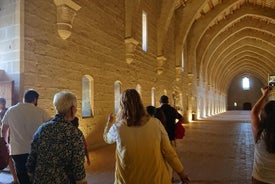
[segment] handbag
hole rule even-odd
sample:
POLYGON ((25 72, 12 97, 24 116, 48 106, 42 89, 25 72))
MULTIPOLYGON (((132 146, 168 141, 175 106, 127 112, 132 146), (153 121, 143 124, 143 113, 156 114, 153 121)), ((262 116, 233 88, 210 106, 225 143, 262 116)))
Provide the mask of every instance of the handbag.
POLYGON ((0 170, 2 170, 8 166, 9 160, 9 147, 4 138, 5 137, 0 137, 0 170))
POLYGON ((175 138, 178 139, 183 139, 183 138, 185 135, 185 129, 183 125, 182 126, 182 121, 181 120, 179 121, 175 124, 175 138))

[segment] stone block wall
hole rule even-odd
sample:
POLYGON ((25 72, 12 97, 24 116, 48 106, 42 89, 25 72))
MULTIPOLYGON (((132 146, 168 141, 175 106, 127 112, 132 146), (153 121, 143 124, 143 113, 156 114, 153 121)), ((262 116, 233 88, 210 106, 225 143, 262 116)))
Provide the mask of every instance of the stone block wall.
MULTIPOLYGON (((63 40, 58 36, 56 28, 56 7, 53 1, 37 0, 33 1, 25 0, 24 25, 24 61, 22 61, 24 66, 22 85, 24 89, 33 88, 37 90, 40 94, 39 106, 45 109, 52 115, 55 113, 52 104, 53 95, 60 90, 69 90, 75 93, 78 98, 78 112, 77 114, 80 118, 80 127, 87 139, 90 150, 104 144, 102 137, 103 129, 109 113, 114 111, 114 82, 118 80, 122 85, 122 90, 129 88, 136 88, 138 83, 141 87, 141 93, 145 107, 151 104, 151 91, 152 87, 156 87, 156 101, 158 106, 158 100, 165 90, 170 98, 176 85, 181 91, 185 85, 183 80, 179 82, 175 81, 175 75, 174 28, 173 22, 169 28, 169 32, 165 46, 165 56, 167 59, 164 66, 165 70, 161 76, 156 74, 157 61, 156 50, 157 35, 156 34, 158 14, 157 5, 158 1, 147 1, 143 6, 149 10, 148 15, 148 51, 144 52, 141 48, 140 43, 137 47, 135 59, 133 63, 127 64, 125 58, 125 47, 124 43, 125 25, 125 18, 124 1, 116 0, 99 0, 95 1, 81 0, 75 0, 81 7, 76 16, 73 23, 72 34, 67 40, 63 40), (94 83, 94 117, 88 118, 81 118, 82 78, 85 74, 93 77, 94 83)), ((135 22, 135 39, 141 43, 141 13, 140 15, 140 21, 135 22)))
MULTIPOLYGON (((0 70, 4 70, 4 75, 1 75, 0 81, 14 81, 15 89, 15 94, 19 93, 20 73, 20 59, 21 55, 20 50, 20 29, 21 11, 20 13, 22 3, 17 0, 10 0, 8 1, 4 0, 0 2, 0 70)), ((13 99, 18 99, 17 95, 13 99)), ((13 102, 16 103, 16 101, 13 102)))

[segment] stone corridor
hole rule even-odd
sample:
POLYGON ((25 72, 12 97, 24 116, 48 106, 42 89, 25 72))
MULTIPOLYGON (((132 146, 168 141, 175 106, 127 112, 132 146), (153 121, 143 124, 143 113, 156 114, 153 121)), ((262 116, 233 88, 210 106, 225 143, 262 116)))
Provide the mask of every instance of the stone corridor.
MULTIPOLYGON (((222 114, 203 120, 190 123, 184 125, 186 129, 186 135, 183 140, 178 140, 177 145, 177 151, 192 181, 191 184, 249 184, 251 180, 251 174, 253 159, 253 141, 249 119, 249 111, 229 111, 222 114)), ((88 184, 109 184, 113 183, 114 177, 114 154, 115 146, 107 146, 90 152, 91 166, 87 167, 88 184)), ((0 184, 10 183, 11 177, 2 173, 0 176, 0 184)))

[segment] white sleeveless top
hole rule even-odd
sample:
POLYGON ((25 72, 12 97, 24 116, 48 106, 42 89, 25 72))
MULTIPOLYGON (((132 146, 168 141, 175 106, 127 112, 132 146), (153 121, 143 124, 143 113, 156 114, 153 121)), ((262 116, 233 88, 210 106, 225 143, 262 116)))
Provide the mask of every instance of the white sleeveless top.
POLYGON ((252 176, 256 179, 260 181, 272 184, 275 184, 275 153, 268 153, 266 149, 266 146, 264 140, 259 140, 258 143, 255 144, 254 155, 254 162, 252 176))

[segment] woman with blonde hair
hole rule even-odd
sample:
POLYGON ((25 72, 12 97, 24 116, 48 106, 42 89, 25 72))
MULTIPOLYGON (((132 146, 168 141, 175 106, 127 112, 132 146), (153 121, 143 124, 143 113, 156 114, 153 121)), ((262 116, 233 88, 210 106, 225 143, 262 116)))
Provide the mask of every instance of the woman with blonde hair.
POLYGON ((254 139, 255 144, 254 153, 254 160, 252 176, 252 184, 275 184, 275 101, 267 101, 269 94, 272 88, 270 85, 261 89, 262 95, 254 106, 251 111, 251 117, 252 131, 254 139))
POLYGON ((105 142, 111 144, 116 142, 116 157, 115 184, 170 184, 172 176, 170 176, 167 163, 177 172, 180 178, 183 183, 189 183, 189 179, 185 172, 183 167, 176 153, 172 147, 165 129, 159 120, 148 115, 143 105, 140 97, 138 93, 135 89, 127 89, 122 93, 120 103, 120 109, 117 115, 117 121, 115 124, 113 114, 108 115, 108 120, 103 135, 105 142))

